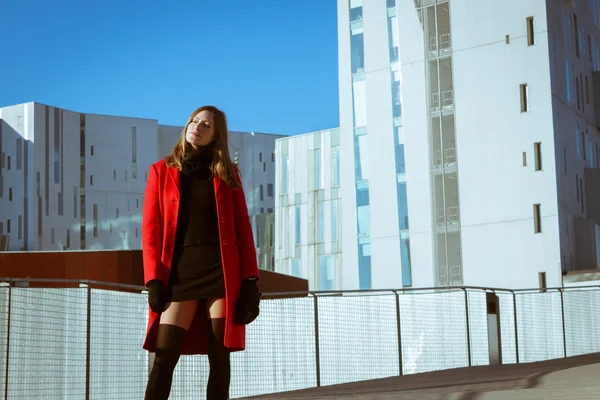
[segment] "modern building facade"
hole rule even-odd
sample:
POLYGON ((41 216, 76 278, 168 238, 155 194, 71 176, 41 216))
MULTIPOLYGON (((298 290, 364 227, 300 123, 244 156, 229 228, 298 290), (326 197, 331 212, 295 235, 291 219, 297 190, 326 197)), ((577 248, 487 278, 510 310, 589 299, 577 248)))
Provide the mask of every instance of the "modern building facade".
MULTIPOLYGON (((340 242, 331 274, 334 289, 357 289, 469 285, 514 288, 562 285, 562 275, 569 271, 600 267, 600 99, 600 76, 600 0, 529 1, 511 0, 507 2, 448 0, 338 0, 340 124, 339 133, 339 182, 340 242)), ((276 226, 276 269, 309 278, 312 288, 327 289, 332 285, 321 282, 319 254, 332 255, 333 247, 326 240, 320 251, 313 235, 320 227, 310 199, 318 191, 308 183, 315 172, 309 165, 319 142, 314 134, 281 140, 277 143, 278 183, 276 226)), ((326 187, 321 198, 328 201, 326 187)))
MULTIPOLYGON (((9 250, 16 251, 42 250, 57 250, 141 249, 141 217, 147 173, 151 164, 168 154, 182 134, 183 127, 159 125, 157 120, 78 113, 36 103, 27 103, 0 108, 0 234, 9 235, 9 250)), ((231 153, 240 167, 250 214, 254 221, 260 215, 274 211, 273 187, 275 170, 274 159, 275 140, 281 135, 230 132, 231 153)))
POLYGON ((341 288, 346 269, 342 267, 342 252, 341 187, 340 132, 337 128, 277 140, 276 145, 277 163, 276 186, 277 194, 275 200, 275 271, 307 279, 311 290, 333 290, 341 288))

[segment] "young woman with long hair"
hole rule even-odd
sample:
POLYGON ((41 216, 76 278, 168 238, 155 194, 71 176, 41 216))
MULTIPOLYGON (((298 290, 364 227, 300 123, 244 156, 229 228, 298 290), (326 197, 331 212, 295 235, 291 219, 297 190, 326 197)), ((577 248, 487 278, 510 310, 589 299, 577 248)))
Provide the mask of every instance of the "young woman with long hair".
POLYGON ((144 348, 156 354, 146 389, 145 400, 161 400, 169 398, 173 373, 181 354, 208 354, 210 369, 207 391, 207 400, 222 400, 228 398, 230 379, 230 352, 245 350, 245 326, 258 316, 260 294, 257 283, 259 277, 254 240, 239 171, 230 159, 226 115, 214 106, 202 106, 190 115, 179 141, 169 156, 150 167, 145 194, 142 224, 142 243, 145 283, 148 289, 149 319, 144 348))

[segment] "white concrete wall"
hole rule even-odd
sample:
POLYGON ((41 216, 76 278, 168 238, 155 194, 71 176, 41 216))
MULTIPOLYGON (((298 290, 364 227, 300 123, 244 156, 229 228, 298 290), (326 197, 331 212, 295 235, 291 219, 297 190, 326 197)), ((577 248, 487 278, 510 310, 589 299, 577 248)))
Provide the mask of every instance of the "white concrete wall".
MULTIPOLYGON (((0 199, 0 223, 5 234, 7 229, 7 220, 11 220, 10 250, 44 250, 81 249, 80 232, 81 228, 80 191, 80 122, 81 114, 35 103, 0 108, 2 127, 2 152, 11 157, 11 169, 2 168, 3 195, 0 199), (17 170, 16 138, 29 139, 28 176, 25 180, 25 168, 17 170), (58 135, 59 176, 55 179, 54 168, 55 130, 58 135), (42 214, 38 213, 37 173, 42 214), (63 211, 59 216, 59 193, 62 193, 63 211), (27 208, 24 202, 26 186, 28 191, 27 208), (20 239, 18 225, 19 215, 22 222, 20 239), (12 189, 13 200, 9 202, 9 188, 12 189), (25 236, 29 239, 25 249, 25 236)), ((143 206, 143 197, 149 166, 169 153, 181 135, 182 127, 159 126, 156 120, 85 114, 85 249, 141 249, 141 217, 143 206), (134 127, 136 140, 136 177, 133 176, 133 131, 134 127), (94 205, 97 205, 97 236, 94 232, 94 205)), ((282 135, 252 134, 233 132, 231 136, 231 145, 240 148, 240 159, 244 185, 251 217, 274 209, 274 196, 268 196, 268 183, 274 183, 275 170, 273 153, 275 140, 282 135), (264 187, 263 202, 259 197, 259 185, 264 187), (265 165, 257 160, 262 152, 265 165)))

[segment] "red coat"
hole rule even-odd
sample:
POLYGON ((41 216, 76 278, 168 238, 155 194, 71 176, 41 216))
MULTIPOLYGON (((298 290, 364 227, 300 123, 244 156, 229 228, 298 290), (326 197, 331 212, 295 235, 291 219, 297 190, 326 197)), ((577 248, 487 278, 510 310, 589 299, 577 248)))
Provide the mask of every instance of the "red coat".
MULTIPOLYGON (((214 177, 214 184, 220 235, 220 242, 226 294, 226 319, 224 345, 233 351, 245 350, 245 327, 234 322, 234 311, 242 280, 251 276, 259 277, 254 240, 243 188, 232 189, 221 179, 214 177)), ((179 189, 179 173, 177 169, 168 167, 164 159, 150 166, 145 193, 142 224, 142 246, 145 284, 154 279, 160 279, 166 288, 170 275, 171 263, 173 256, 177 226, 180 196, 179 189)), ((207 322, 206 307, 199 306, 187 336, 182 354, 207 354, 206 336, 207 322)), ((143 348, 155 353, 160 316, 149 309, 149 319, 143 348)))

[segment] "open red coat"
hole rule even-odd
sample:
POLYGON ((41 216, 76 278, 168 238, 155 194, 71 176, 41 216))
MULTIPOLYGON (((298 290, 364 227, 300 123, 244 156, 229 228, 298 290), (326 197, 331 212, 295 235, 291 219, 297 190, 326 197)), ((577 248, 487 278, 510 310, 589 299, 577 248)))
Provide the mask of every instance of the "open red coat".
MULTIPOLYGON (((236 324, 233 319, 236 301, 239 295, 242 280, 252 276, 259 277, 254 240, 243 188, 233 189, 216 176, 214 184, 220 235, 220 243, 226 293, 226 317, 224 345, 234 352, 245 349, 245 326, 236 324)), ((145 193, 142 223, 142 247, 145 284, 154 279, 160 279, 164 286, 168 285, 176 235, 180 197, 179 186, 180 178, 178 169, 168 167, 164 159, 150 166, 145 193)), ((199 306, 187 336, 182 354, 207 354, 207 326, 208 319, 206 307, 199 306)), ((143 348, 155 353, 160 316, 149 308, 149 319, 143 348)))

